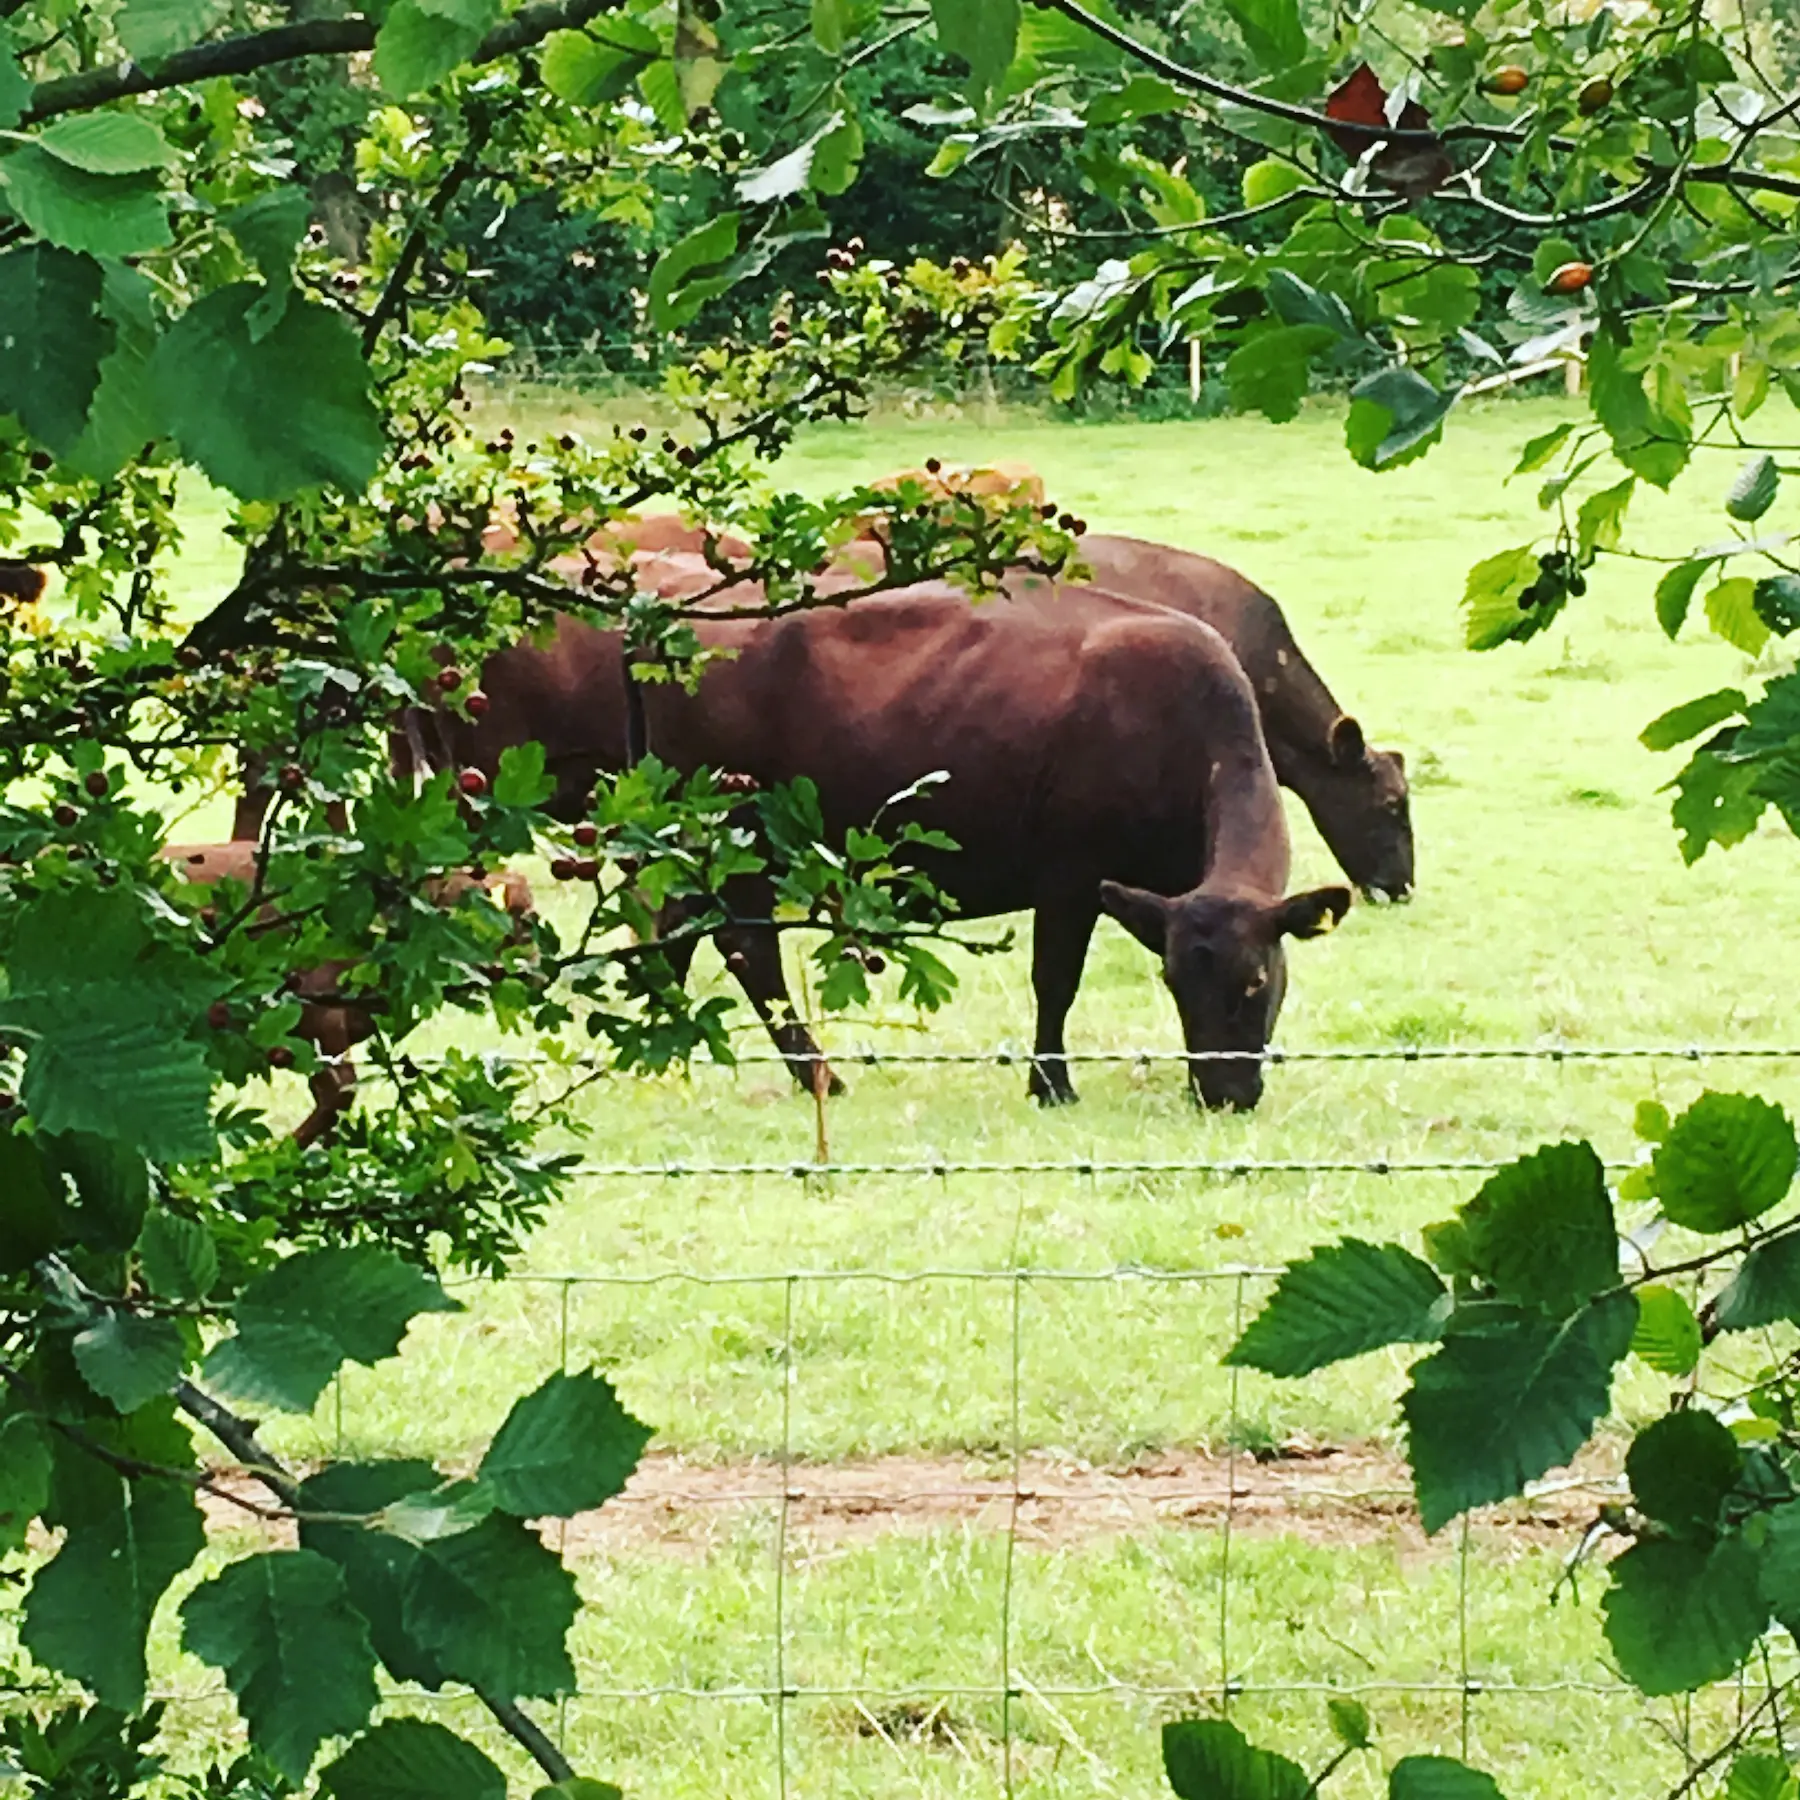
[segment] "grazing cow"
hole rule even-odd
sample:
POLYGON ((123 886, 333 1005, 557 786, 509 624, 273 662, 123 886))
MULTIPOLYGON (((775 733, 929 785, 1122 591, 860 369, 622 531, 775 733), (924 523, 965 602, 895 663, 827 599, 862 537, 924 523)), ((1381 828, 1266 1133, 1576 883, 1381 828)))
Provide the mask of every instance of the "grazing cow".
MULTIPOLYGON (((352 1001, 331 998, 350 963, 335 960, 299 974, 292 990, 303 1006, 294 1034, 313 1045, 325 1060, 309 1080, 315 1106, 291 1135, 304 1146, 324 1139, 350 1104, 357 1081, 350 1051, 373 1034, 374 1022, 367 1008, 352 1001)), ((226 878, 253 889, 256 880, 258 847, 255 842, 237 841, 204 845, 168 845, 159 853, 189 881, 208 886, 226 878)), ((521 925, 532 914, 532 897, 525 879, 509 869, 485 878, 459 871, 429 882, 425 891, 433 903, 449 908, 473 888, 482 887, 521 925)))
MULTIPOLYGON (((1193 1090, 1209 1106, 1253 1107, 1262 1092, 1261 1058, 1285 993, 1284 939, 1315 936, 1339 921, 1351 902, 1342 886, 1286 897, 1290 846, 1252 692, 1232 653, 1212 629, 1158 606, 1067 587, 1055 608, 971 605, 962 591, 939 583, 773 620, 704 620, 701 640, 736 653, 708 665, 693 695, 673 682, 643 690, 649 749, 674 767, 742 770, 766 785, 811 776, 833 837, 871 818, 889 797, 938 769, 951 777, 918 802, 916 817, 956 839, 960 851, 920 858, 966 919, 1034 911, 1033 981, 1039 1012, 1030 1092, 1047 1103, 1072 1099, 1063 1036, 1096 919, 1107 910, 1158 956, 1181 1019, 1193 1090)), ((620 638, 564 617, 547 647, 519 646, 490 657, 481 678, 490 706, 479 722, 440 714, 414 741, 493 775, 504 748, 532 738, 544 744, 562 816, 579 817, 592 778, 625 762, 627 708, 620 638)), ((811 1089, 818 1052, 787 1001, 775 928, 749 922, 719 932, 720 945, 803 1087, 811 1089)), ((746 884, 729 897, 740 919, 769 914, 767 889, 746 884)), ((723 598, 732 605, 761 601, 748 583, 723 598)))

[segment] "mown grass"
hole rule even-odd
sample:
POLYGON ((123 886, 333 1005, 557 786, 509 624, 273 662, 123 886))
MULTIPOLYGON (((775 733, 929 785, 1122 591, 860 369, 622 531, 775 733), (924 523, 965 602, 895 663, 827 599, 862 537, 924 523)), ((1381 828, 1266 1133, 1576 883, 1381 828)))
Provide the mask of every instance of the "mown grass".
MULTIPOLYGON (((904 423, 810 433, 785 474, 818 489, 924 460, 1024 458, 1095 525, 1194 545, 1240 567, 1281 598, 1302 644, 1374 742, 1404 749, 1414 774, 1420 891, 1409 908, 1357 909, 1334 939, 1297 947, 1282 1041, 1291 1047, 1782 1043, 1800 940, 1794 840, 1773 831, 1684 870, 1657 786, 1673 769, 1636 746, 1637 729, 1671 702, 1745 675, 1744 658, 1711 640, 1669 646, 1649 614, 1650 570, 1609 564, 1566 624, 1534 644, 1479 658, 1462 650, 1456 604, 1469 563, 1539 530, 1532 480, 1501 486, 1519 442, 1561 414, 1555 402, 1471 408, 1424 464, 1377 478, 1349 465, 1331 407, 1281 429, 1246 420, 1144 427, 904 423)), ((1406 1236, 1468 1194, 1469 1176, 1065 1174, 976 1177, 589 1177, 533 1241, 522 1281, 468 1290, 466 1315, 422 1324, 398 1365, 352 1375, 316 1417, 275 1431, 289 1452, 474 1453, 515 1395, 563 1359, 605 1367, 665 1445, 699 1461, 912 1450, 1006 1458, 1015 1444, 1111 1463, 1166 1445, 1390 1436, 1403 1359, 1382 1356, 1296 1384, 1227 1379, 1216 1360, 1261 1280, 1056 1279, 1140 1268, 1208 1272, 1271 1265, 1339 1232, 1406 1236), (852 1270, 913 1275, 913 1281, 832 1279, 852 1270)), ((1649 1094, 1679 1105, 1708 1083, 1800 1100, 1795 1064, 1351 1062, 1284 1067, 1253 1118, 1197 1116, 1171 1064, 1078 1068, 1079 1107, 1038 1113, 1016 1067, 857 1067, 826 1119, 833 1155, 851 1161, 1501 1158, 1570 1133, 1628 1159, 1631 1104, 1649 1094)), ((806 1689, 996 1686, 1005 1539, 968 1529, 793 1552, 783 1576, 787 1683, 806 1689)), ((1457 1669, 1456 1555, 1399 1537, 1385 1545, 1246 1538, 1234 1548, 1230 1672, 1248 1682, 1444 1681, 1457 1669)), ((1202 1691, 1219 1683, 1216 1533, 1175 1530, 1016 1554, 1013 1665, 1039 1690, 1108 1679, 1202 1691)), ((753 1509, 699 1549, 590 1561, 580 1663, 588 1690, 773 1684, 774 1521, 753 1509)), ((841 1695, 793 1701, 787 1723, 792 1794, 987 1796, 1002 1780, 998 1706, 949 1696, 941 1715, 841 1695)), ((588 1155, 609 1165, 808 1160, 816 1122, 777 1069, 603 1084, 588 1103, 588 1155)), ((565 1720, 586 1765, 661 1795, 774 1793, 774 1714, 767 1701, 584 1699, 565 1720)), ((1472 1745, 1513 1795, 1651 1793, 1678 1761, 1639 1702, 1559 1693, 1478 1699, 1472 1745)), ((1547 1606, 1558 1548, 1478 1538, 1470 1569, 1472 1666, 1525 1684, 1606 1679, 1593 1605, 1547 1606)), ((1035 1698, 1022 1681, 1012 1710, 1018 1790, 1057 1796, 1155 1792, 1155 1725, 1171 1698, 1035 1698)), ((828 1043, 972 1049, 1030 1041, 1024 941, 1004 957, 960 959, 963 993, 944 1017, 922 1022, 892 1005, 826 1029, 828 1043)), ((1070 1030, 1073 1049, 1176 1047, 1173 1013, 1142 950, 1103 925, 1070 1030)), ((1678 551, 1718 536, 1725 468, 1645 507, 1653 547, 1678 551)), ((1380 1700, 1387 1751, 1459 1748, 1459 1701, 1440 1695, 1380 1700)), ((1316 1696, 1240 1701, 1243 1723, 1316 1762, 1326 1749, 1316 1696)), ((194 509, 195 597, 227 574, 214 514, 194 509)), ((1296 806, 1297 886, 1335 872, 1296 806)), ((541 431, 582 411, 525 398, 493 405, 541 431)), ((1637 1373, 1619 1391, 1626 1417, 1661 1404, 1661 1384, 1637 1373)))

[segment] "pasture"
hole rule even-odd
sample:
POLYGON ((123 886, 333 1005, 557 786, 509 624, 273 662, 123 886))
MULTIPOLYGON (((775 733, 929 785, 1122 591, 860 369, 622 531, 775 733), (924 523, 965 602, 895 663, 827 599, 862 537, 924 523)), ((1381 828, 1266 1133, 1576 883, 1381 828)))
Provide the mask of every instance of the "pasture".
MULTIPOLYGON (((569 1531, 590 1609, 576 1631, 584 1690, 557 1721, 585 1765, 661 1799, 1021 1794, 1069 1799, 1158 1792, 1157 1720, 1241 1684, 1231 1712, 1249 1733, 1315 1765, 1327 1750, 1323 1694, 1364 1691, 1386 1754, 1466 1748, 1514 1796, 1639 1794, 1680 1770, 1677 1713, 1611 1690, 1592 1581, 1551 1609, 1550 1590, 1595 1496, 1567 1491, 1426 1542, 1397 1487, 1393 1354, 1287 1386, 1217 1366, 1266 1269, 1339 1232, 1410 1238, 1479 1183, 1476 1173, 1170 1172, 1118 1164, 1500 1160, 1566 1134, 1629 1161, 1633 1102, 1741 1085, 1800 1102, 1800 1062, 1355 1059, 1278 1067, 1255 1116, 1200 1117, 1173 1062, 1076 1064, 1079 1106, 1045 1114, 1027 1103, 1021 1066, 881 1062, 848 1057, 824 1122, 834 1162, 926 1165, 928 1172, 803 1177, 818 1123, 777 1066, 597 1084, 587 1105, 592 1173, 535 1239, 521 1280, 461 1290, 468 1313, 417 1327, 400 1363, 350 1374, 313 1419, 271 1433, 287 1452, 470 1457, 514 1394, 566 1359, 604 1368, 659 1435, 641 1491, 569 1531), (763 1164, 777 1172, 655 1174, 662 1165, 763 1164)), ((1796 843, 1776 830, 1685 870, 1657 787, 1673 769, 1634 740, 1666 705, 1745 674, 1743 657, 1712 640, 1669 646, 1650 616, 1651 570, 1609 563, 1564 628, 1483 658, 1462 650, 1457 601, 1468 564, 1536 532, 1535 477, 1499 486, 1523 439, 1560 416, 1554 401, 1473 407, 1423 464, 1380 477, 1349 464, 1333 407, 1284 428, 1243 420, 1136 427, 905 421, 812 433, 783 474, 816 489, 923 461, 1026 459, 1094 526, 1194 546, 1240 568, 1280 598, 1302 646, 1375 743, 1407 753, 1419 850, 1419 895, 1406 908, 1357 907, 1335 936, 1295 947, 1279 1044, 1296 1049, 1779 1044, 1800 949, 1796 843)), ((923 1021, 891 1001, 825 1029, 829 1049, 974 1052, 1030 1042, 1025 935, 1005 955, 955 958, 964 986, 948 1013, 923 1021)), ((1177 1048, 1174 1014, 1147 954, 1104 920, 1069 1029, 1073 1052, 1177 1048)), ((1725 466, 1643 509, 1653 547, 1677 552, 1720 535, 1725 466)), ((192 507, 194 603, 226 572, 213 507, 192 507)), ((213 1717, 164 1625, 162 1669, 180 1721, 213 1717)), ((525 430, 585 420, 582 409, 528 396, 489 404, 525 430)), ((1296 802, 1296 887, 1336 877, 1296 802)), ((1626 1418, 1656 1405, 1660 1385, 1639 1369, 1615 1396, 1626 1418)), ((1353 1762, 1340 1791, 1375 1791, 1353 1762)))

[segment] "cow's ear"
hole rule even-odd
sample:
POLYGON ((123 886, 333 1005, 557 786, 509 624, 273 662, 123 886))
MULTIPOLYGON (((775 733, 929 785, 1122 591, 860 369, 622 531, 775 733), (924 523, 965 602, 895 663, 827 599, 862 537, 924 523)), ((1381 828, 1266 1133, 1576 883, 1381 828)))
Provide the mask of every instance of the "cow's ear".
POLYGON ((1316 937, 1332 930, 1346 915, 1352 903, 1350 889, 1340 886, 1329 886, 1289 897, 1280 903, 1276 910, 1276 924, 1278 935, 1306 938, 1316 937))
POLYGON ((1333 762, 1340 767, 1354 767, 1365 758, 1366 744, 1360 723, 1351 715, 1340 715, 1332 725, 1329 738, 1329 748, 1333 762))
POLYGON ((1104 880, 1100 886, 1101 908, 1121 923, 1130 933, 1155 954, 1160 955, 1164 952, 1169 903, 1162 895, 1104 880))

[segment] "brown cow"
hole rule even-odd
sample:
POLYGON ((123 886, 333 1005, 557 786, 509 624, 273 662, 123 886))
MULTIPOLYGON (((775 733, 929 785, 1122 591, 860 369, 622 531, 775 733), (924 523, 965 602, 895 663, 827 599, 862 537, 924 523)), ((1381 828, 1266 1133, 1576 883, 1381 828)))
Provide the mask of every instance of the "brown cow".
MULTIPOLYGON (((674 767, 743 770, 766 785, 811 776, 831 835, 870 819, 890 796, 938 769, 952 777, 917 803, 915 817, 950 834, 963 849, 923 861, 966 919, 1032 909, 1038 1022, 1031 1092, 1044 1101, 1072 1100, 1063 1036, 1097 915, 1106 909, 1158 955, 1181 1017, 1193 1088, 1206 1105, 1250 1107, 1261 1097, 1261 1059, 1285 991, 1284 938, 1326 931, 1351 903, 1341 886, 1285 898, 1289 843, 1251 689, 1226 645, 1211 629, 1168 610, 1090 590, 1064 589, 1055 609, 996 604, 975 609, 959 589, 936 584, 775 620, 703 622, 701 639, 737 654, 708 665, 694 696, 667 682, 644 689, 650 750, 674 767)), ((565 617, 549 647, 519 646, 489 659, 482 676, 490 707, 479 723, 441 715, 420 739, 491 776, 505 747, 534 738, 545 745, 562 816, 579 817, 589 782, 624 761, 626 712, 620 639, 565 617)), ((817 1051, 788 1005, 774 927, 740 923, 718 939, 803 1087, 810 1087, 817 1051)), ((747 888, 730 896, 739 917, 768 916, 769 894, 747 888)), ((759 591, 746 585, 729 594, 731 604, 755 603, 759 591)))
MULTIPOLYGON (((374 1022, 367 1008, 348 1001, 330 999, 350 963, 335 960, 298 975, 292 990, 303 1006, 294 1034, 315 1046, 324 1061, 310 1079, 314 1108, 291 1135, 303 1146, 325 1139, 351 1102, 357 1080, 350 1051, 373 1034, 374 1022)), ((258 846, 255 842, 237 841, 204 845, 168 845, 159 853, 189 881, 208 886, 226 878, 253 889, 256 883, 258 846)), ((509 869, 485 878, 459 871, 427 883, 425 892, 435 905, 452 906, 474 887, 484 887, 517 922, 532 915, 532 897, 525 879, 509 869)))

